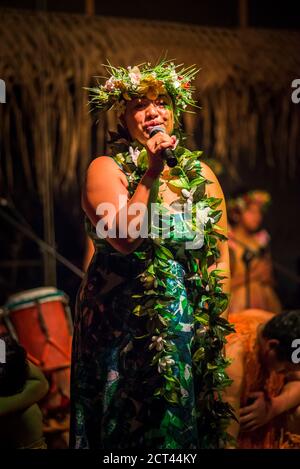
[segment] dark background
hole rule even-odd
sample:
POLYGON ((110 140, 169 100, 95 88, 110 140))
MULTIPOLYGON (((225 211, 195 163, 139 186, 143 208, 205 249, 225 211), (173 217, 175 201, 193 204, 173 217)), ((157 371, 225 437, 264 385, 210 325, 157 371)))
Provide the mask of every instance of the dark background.
MULTIPOLYGON (((118 0, 112 1, 95 0, 95 14, 99 15, 139 18, 155 20, 183 22, 206 26, 235 27, 239 26, 239 0, 199 0, 180 2, 173 0, 166 0, 158 2, 141 0, 122 1, 118 0)), ((293 0, 282 2, 277 2, 269 0, 248 0, 248 10, 249 26, 263 28, 279 28, 300 29, 300 3, 293 0)), ((1 7, 74 13, 85 13, 86 0, 72 0, 68 1, 52 0, 0 0, 1 7)))

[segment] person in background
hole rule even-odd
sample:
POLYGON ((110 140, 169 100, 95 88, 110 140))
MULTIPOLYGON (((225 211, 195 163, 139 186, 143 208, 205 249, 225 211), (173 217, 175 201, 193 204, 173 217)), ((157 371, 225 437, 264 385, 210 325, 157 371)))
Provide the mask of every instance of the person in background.
POLYGON ((288 431, 297 434, 300 443, 300 372, 300 351, 292 346, 293 341, 300 337, 300 310, 291 311, 277 315, 263 310, 250 309, 236 314, 229 314, 229 321, 234 324, 236 332, 229 335, 227 339, 226 350, 226 356, 232 361, 227 371, 232 383, 225 391, 226 399, 234 408, 237 421, 232 420, 228 430, 236 442, 238 448, 280 448, 287 439, 288 431))
POLYGON ((278 313, 281 311, 281 305, 274 289, 274 282, 271 256, 270 251, 270 237, 266 230, 261 229, 261 225, 263 220, 263 215, 270 202, 270 195, 264 191, 257 190, 244 193, 240 196, 228 201, 228 215, 230 226, 228 234, 229 240, 231 275, 231 298, 229 308, 229 312, 238 312, 250 308, 257 308, 278 313), (250 255, 248 284, 246 279, 247 261, 250 255))
POLYGON ((47 447, 43 434, 43 424, 42 413, 37 403, 48 393, 48 383, 42 372, 34 365, 26 359, 26 352, 24 348, 7 333, 0 338, 5 341, 6 349, 6 362, 0 364, 0 449, 46 449, 47 447))

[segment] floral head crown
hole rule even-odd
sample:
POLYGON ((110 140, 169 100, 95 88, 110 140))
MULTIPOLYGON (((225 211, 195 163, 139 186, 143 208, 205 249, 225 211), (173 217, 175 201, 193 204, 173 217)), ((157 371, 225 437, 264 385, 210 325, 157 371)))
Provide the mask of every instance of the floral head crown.
POLYGON ((270 204, 271 200, 271 195, 266 191, 258 190, 254 190, 246 193, 234 199, 228 200, 227 205, 228 211, 232 213, 233 212, 238 211, 240 212, 245 210, 249 204, 254 203, 258 204, 262 210, 266 210, 270 204))
POLYGON ((171 97, 174 107, 174 114, 177 119, 181 112, 185 111, 188 105, 198 107, 192 96, 194 89, 190 84, 198 71, 194 66, 182 68, 182 65, 176 65, 170 61, 163 60, 153 68, 150 63, 145 63, 138 66, 123 68, 124 67, 116 68, 109 64, 105 66, 111 76, 102 84, 98 83, 97 87, 87 88, 91 94, 90 104, 96 109, 102 111, 106 111, 110 109, 116 109, 119 115, 123 114, 126 106, 126 102, 138 97, 144 96, 151 100, 155 100, 161 95, 167 94, 171 97))

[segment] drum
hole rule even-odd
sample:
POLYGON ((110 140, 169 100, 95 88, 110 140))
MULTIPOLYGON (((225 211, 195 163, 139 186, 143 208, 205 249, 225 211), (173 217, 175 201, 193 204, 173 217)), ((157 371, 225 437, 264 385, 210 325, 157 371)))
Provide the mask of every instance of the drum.
POLYGON ((62 292, 53 287, 42 287, 20 292, 9 297, 4 310, 5 312, 3 320, 10 334, 26 349, 29 359, 38 366, 45 372, 53 371, 66 368, 70 366, 71 358, 72 322, 70 311, 68 304, 68 297, 62 292))

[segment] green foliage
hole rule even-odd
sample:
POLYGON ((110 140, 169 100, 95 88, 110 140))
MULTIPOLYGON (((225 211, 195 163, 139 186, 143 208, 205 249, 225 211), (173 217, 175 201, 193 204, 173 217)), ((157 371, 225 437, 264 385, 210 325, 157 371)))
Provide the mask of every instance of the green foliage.
POLYGON ((176 65, 171 61, 163 60, 154 66, 149 63, 145 63, 132 67, 115 67, 110 64, 104 65, 110 77, 97 77, 105 80, 104 82, 98 81, 97 86, 90 88, 84 88, 90 92, 90 99, 89 103, 93 109, 101 111, 106 111, 112 108, 116 109, 119 115, 125 113, 126 102, 138 97, 146 97, 153 100, 162 95, 168 95, 171 97, 175 116, 177 120, 182 111, 186 111, 187 106, 198 107, 192 96, 194 89, 192 83, 198 70, 193 66, 183 68, 182 65, 176 65))
MULTIPOLYGON (((195 381, 195 388, 200 392, 197 401, 196 416, 201 448, 212 448, 223 447, 229 437, 226 431, 227 424, 233 414, 230 406, 222 401, 221 394, 230 381, 226 373, 228 362, 222 354, 227 335, 233 331, 232 325, 221 316, 228 306, 228 295, 223 292, 222 283, 224 277, 222 269, 208 269, 219 258, 218 242, 226 240, 217 224, 223 213, 218 208, 222 199, 205 196, 205 187, 209 182, 202 176, 200 158, 202 152, 192 152, 180 146, 175 149, 179 164, 171 170, 171 175, 177 177, 169 183, 185 190, 197 208, 201 210, 202 229, 204 236, 204 245, 198 249, 186 249, 182 253, 182 242, 166 240, 163 236, 163 230, 160 226, 155 227, 157 237, 153 239, 149 236, 135 252, 134 256, 147 262, 147 268, 140 276, 141 284, 144 288, 142 293, 133 297, 135 304, 132 313, 139 317, 148 317, 146 324, 148 335, 153 341, 151 346, 154 353, 152 363, 157 369, 162 378, 161 384, 155 391, 154 396, 163 398, 176 406, 182 398, 182 391, 178 380, 173 371, 173 361, 170 354, 173 346, 172 337, 169 333, 170 314, 166 308, 172 301, 172 297, 165 294, 167 280, 175 278, 171 270, 172 260, 181 259, 187 273, 186 282, 189 300, 193 310, 194 322, 194 334, 192 345, 193 374, 195 381)), ((133 194, 144 172, 144 167, 139 165, 139 158, 132 171, 132 161, 130 153, 117 154, 116 159, 130 179, 129 192, 133 194)), ((180 422, 171 414, 166 414, 164 425, 180 426, 180 422)), ((194 219, 192 223, 197 233, 198 225, 194 219)), ((175 443, 170 440, 170 448, 175 443)), ((197 210, 193 210, 195 217, 197 210)), ((169 224, 170 219, 166 218, 169 224)))

